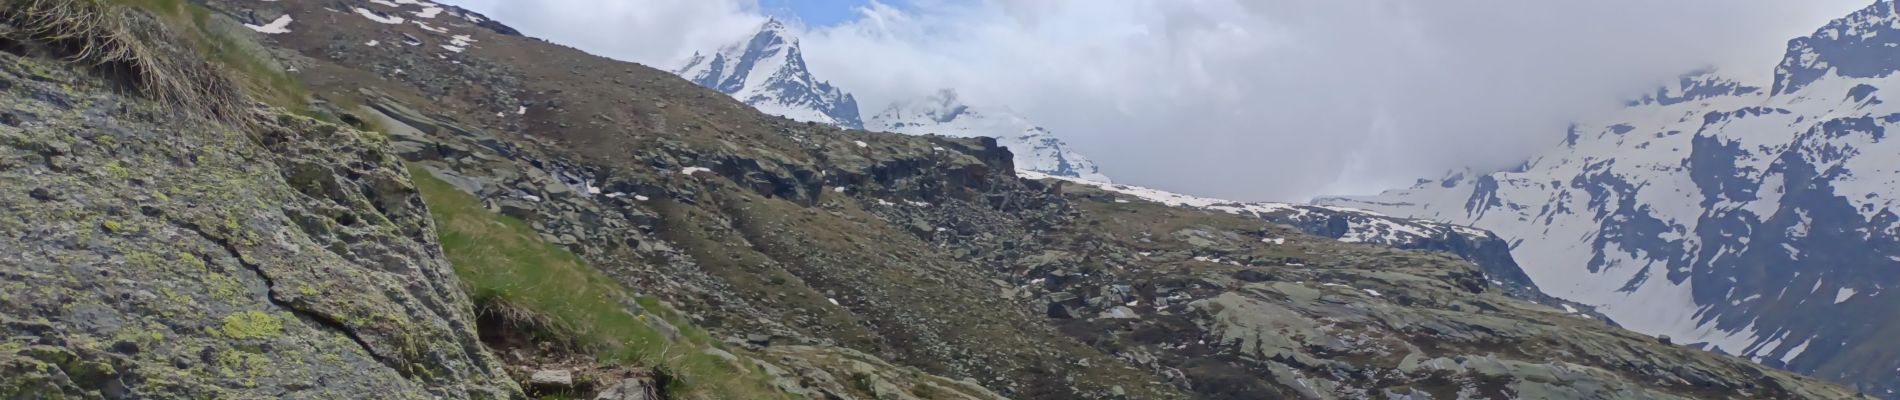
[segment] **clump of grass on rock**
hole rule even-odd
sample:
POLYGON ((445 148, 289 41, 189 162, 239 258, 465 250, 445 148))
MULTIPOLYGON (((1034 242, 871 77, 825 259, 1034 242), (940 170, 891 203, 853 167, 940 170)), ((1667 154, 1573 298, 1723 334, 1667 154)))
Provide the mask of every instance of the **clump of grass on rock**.
MULTIPOLYGON (((163 4, 148 4, 138 7, 101 0, 8 0, 0 9, 0 20, 16 29, 6 39, 34 44, 72 62, 89 66, 127 88, 159 102, 194 115, 230 122, 241 122, 249 118, 249 104, 242 90, 222 67, 206 60, 182 43, 188 43, 145 8, 165 9, 163 4)), ((172 4, 169 10, 178 11, 184 5, 172 4)))

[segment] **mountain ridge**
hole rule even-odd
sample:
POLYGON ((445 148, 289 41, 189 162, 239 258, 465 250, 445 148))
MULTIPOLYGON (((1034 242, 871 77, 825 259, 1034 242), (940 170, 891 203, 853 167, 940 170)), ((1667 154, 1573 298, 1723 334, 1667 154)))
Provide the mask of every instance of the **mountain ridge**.
POLYGON ((1626 327, 1857 385, 1890 398, 1898 397, 1892 371, 1900 366, 1886 339, 1896 323, 1874 317, 1900 311, 1900 300, 1882 292, 1900 282, 1890 270, 1900 266, 1900 226, 1894 212, 1900 171, 1892 167, 1891 155, 1899 151, 1885 131, 1900 119, 1900 110, 1883 100, 1884 88, 1900 87, 1893 74, 1900 62, 1892 3, 1882 0, 1792 41, 1769 90, 1734 83, 1708 71, 1695 73, 1610 115, 1571 126, 1561 144, 1512 170, 1483 174, 1456 174, 1378 195, 1316 199, 1315 203, 1369 209, 1396 215, 1471 225, 1491 230, 1512 241, 1513 253, 1541 286, 1555 295, 1594 305, 1626 327))

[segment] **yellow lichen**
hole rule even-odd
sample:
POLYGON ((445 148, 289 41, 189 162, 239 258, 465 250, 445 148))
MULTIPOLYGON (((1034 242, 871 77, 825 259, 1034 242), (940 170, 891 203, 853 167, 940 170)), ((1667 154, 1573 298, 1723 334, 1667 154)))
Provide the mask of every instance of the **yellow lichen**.
MULTIPOLYGON (((160 265, 159 259, 156 255, 149 253, 134 251, 126 254, 125 257, 131 264, 139 267, 149 269, 154 268, 160 265)), ((109 229, 112 229, 109 224, 109 229)))
POLYGON ((111 160, 105 166, 105 170, 108 176, 117 179, 123 179, 129 177, 132 171, 117 160, 111 160))
POLYGON ((214 273, 206 276, 205 281, 210 287, 210 293, 215 298, 228 301, 235 301, 240 299, 240 295, 245 291, 244 285, 235 278, 228 275, 214 273))
POLYGON ((265 338, 274 337, 280 334, 282 330, 282 323, 277 317, 261 311, 245 311, 224 316, 221 331, 224 336, 241 339, 250 338, 265 338))
POLYGON ((207 265, 204 260, 191 253, 185 252, 180 252, 177 256, 180 262, 182 262, 186 265, 191 267, 195 270, 203 272, 204 271, 208 271, 207 265))

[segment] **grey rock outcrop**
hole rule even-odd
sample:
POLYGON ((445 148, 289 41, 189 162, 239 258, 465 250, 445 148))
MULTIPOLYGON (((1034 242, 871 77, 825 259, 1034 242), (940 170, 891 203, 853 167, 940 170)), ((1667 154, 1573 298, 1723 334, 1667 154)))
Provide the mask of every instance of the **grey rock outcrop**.
POLYGON ((256 110, 254 126, 238 126, 183 115, 168 106, 115 91, 115 83, 75 70, 11 36, 19 51, 0 52, 0 194, 0 318, 0 398, 517 398, 520 391, 476 338, 471 307, 441 254, 425 210, 401 165, 377 135, 273 111, 256 110))

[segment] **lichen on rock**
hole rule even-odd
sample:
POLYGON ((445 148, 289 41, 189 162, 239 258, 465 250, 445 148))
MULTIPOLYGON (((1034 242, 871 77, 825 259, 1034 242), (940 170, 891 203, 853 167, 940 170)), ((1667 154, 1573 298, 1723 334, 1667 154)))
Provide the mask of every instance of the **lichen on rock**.
POLYGON ((0 290, 0 388, 0 397, 42 397, 54 393, 77 398, 160 396, 190 398, 511 398, 521 394, 475 337, 471 307, 441 256, 423 207, 399 162, 368 134, 271 109, 244 110, 255 118, 253 126, 179 110, 173 104, 125 90, 121 83, 58 58, 61 49, 27 36, 8 36, 0 60, 0 174, 0 290))

